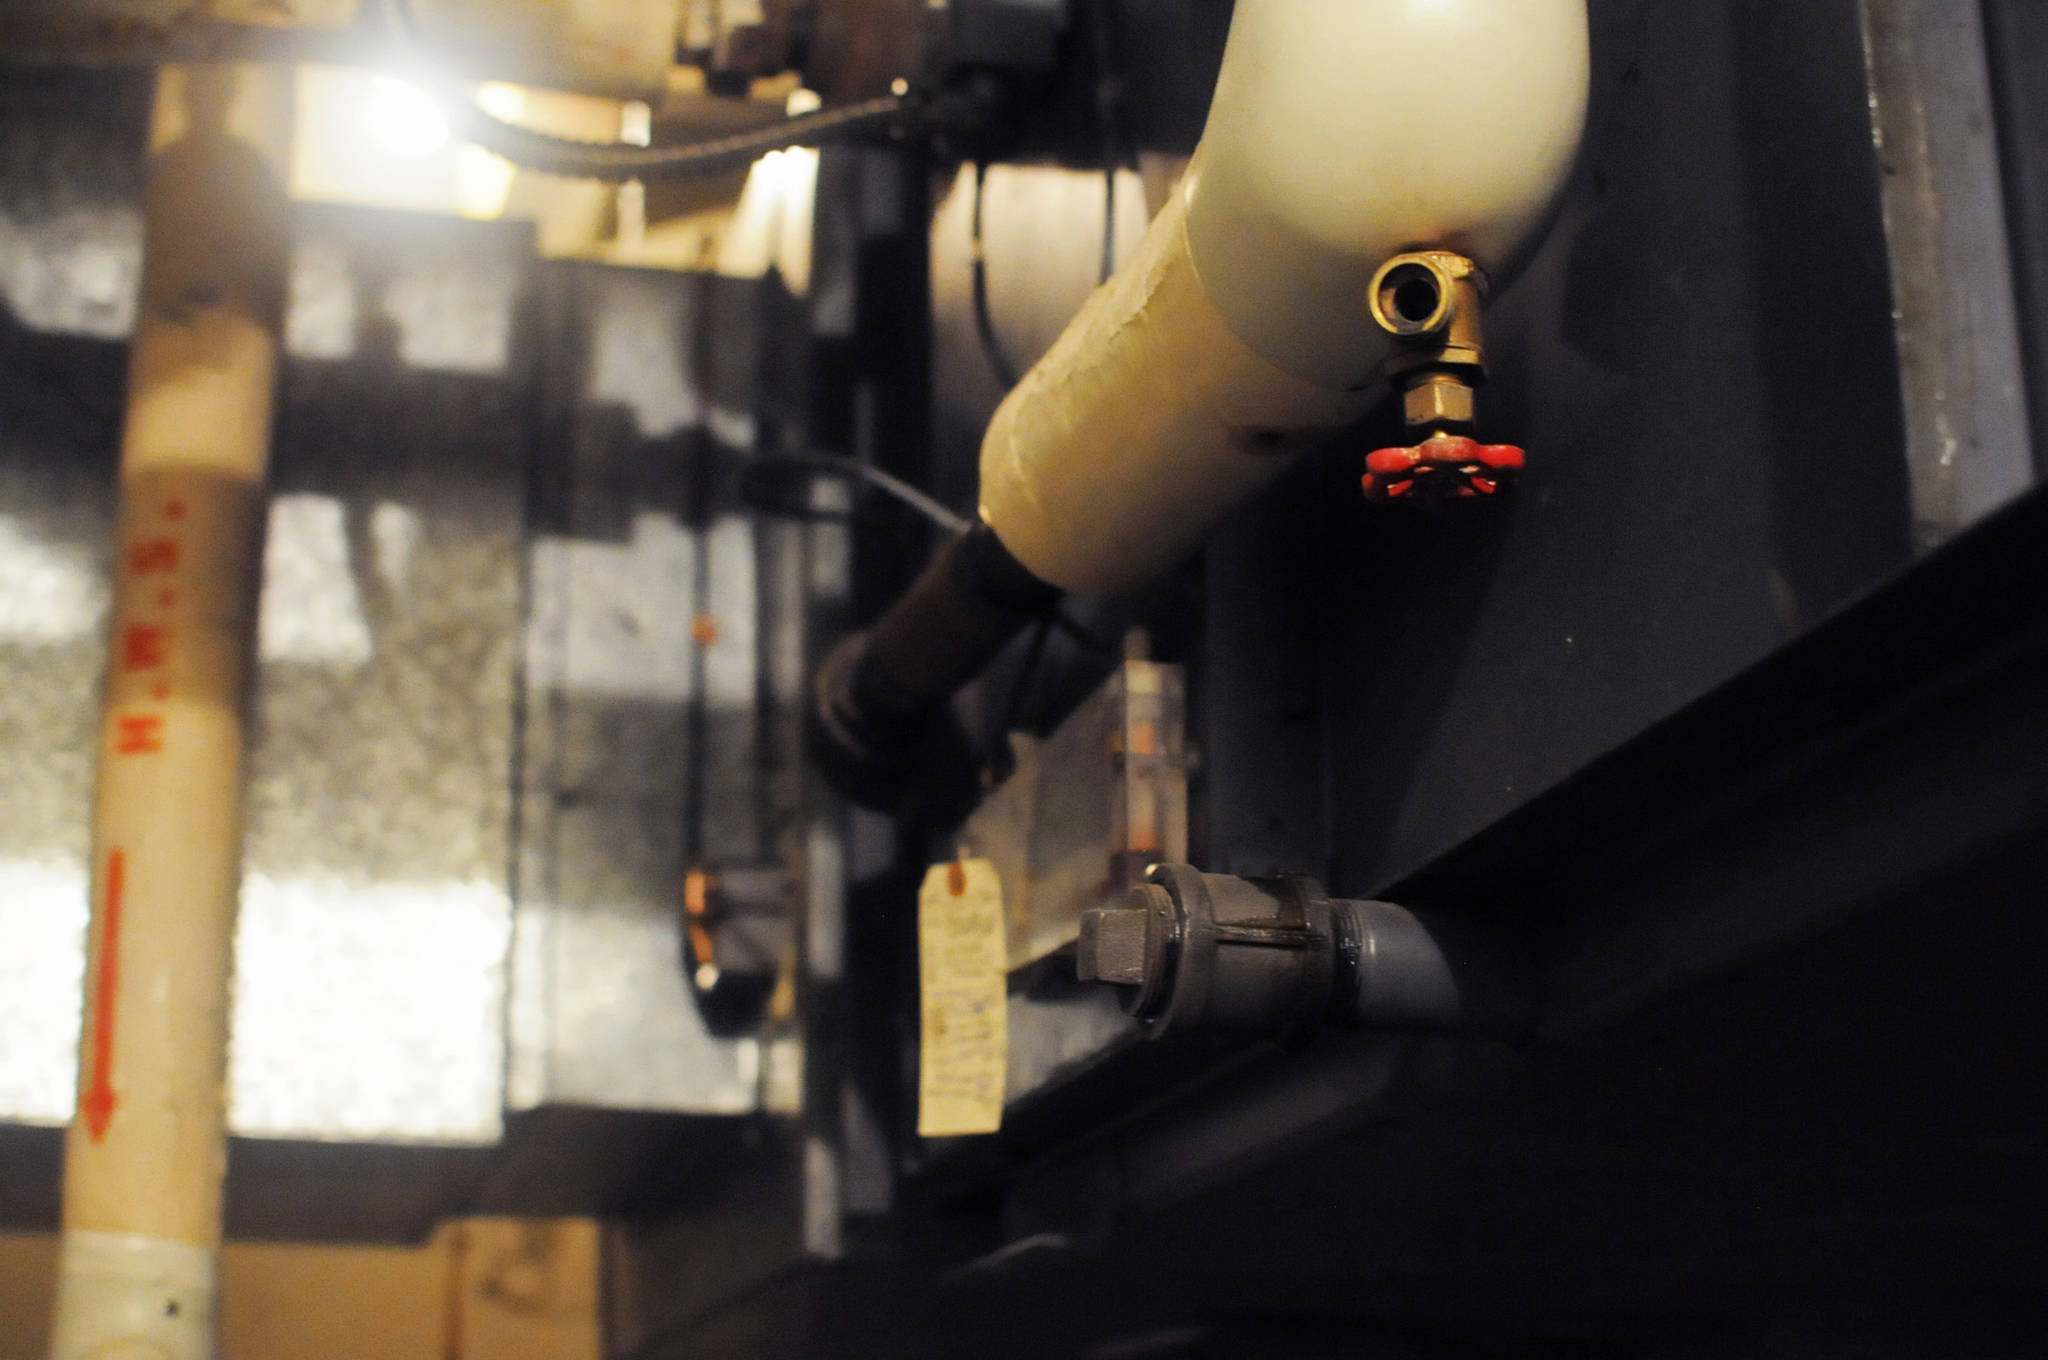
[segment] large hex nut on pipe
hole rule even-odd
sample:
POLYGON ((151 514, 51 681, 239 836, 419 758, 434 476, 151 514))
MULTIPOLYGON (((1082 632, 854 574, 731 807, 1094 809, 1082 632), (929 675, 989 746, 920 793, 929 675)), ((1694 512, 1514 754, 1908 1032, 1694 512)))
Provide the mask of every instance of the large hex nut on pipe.
POLYGON ((1124 1009, 1159 1034, 1174 1029, 1204 1028, 1298 1039, 1314 1029, 1328 1008, 1333 967, 1333 932, 1328 901, 1319 886, 1307 879, 1248 880, 1226 875, 1206 875, 1187 865, 1160 864, 1120 903, 1084 913, 1076 961, 1078 977, 1118 985, 1124 1009))
POLYGON ((1120 904, 1090 909, 1082 914, 1076 957, 1077 977, 1118 986, 1125 1010, 1139 1018, 1155 1018, 1170 998, 1173 956, 1177 953, 1179 915, 1172 897, 1159 885, 1148 883, 1135 886, 1120 904))
POLYGON ((1513 1036, 1527 1030, 1528 1012, 1518 964, 1523 951, 1493 925, 1380 901, 1329 898, 1316 880, 1296 876, 1256 879, 1202 873, 1187 865, 1159 864, 1120 902, 1083 913, 1076 959, 1078 977, 1118 986, 1122 1006, 1153 1034, 1199 1028, 1299 1042, 1327 1022, 1397 1031, 1513 1036))

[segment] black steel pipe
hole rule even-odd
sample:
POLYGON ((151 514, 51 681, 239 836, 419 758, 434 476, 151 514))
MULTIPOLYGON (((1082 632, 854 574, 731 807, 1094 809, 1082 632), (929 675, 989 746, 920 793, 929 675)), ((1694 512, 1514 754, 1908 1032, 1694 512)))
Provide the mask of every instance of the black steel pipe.
POLYGON ((896 810, 917 774, 921 756, 950 699, 980 673, 1019 631, 1057 606, 1063 593, 1019 564, 986 525, 977 524, 948 543, 905 592, 869 630, 849 636, 832 649, 819 670, 811 711, 810 753, 827 780, 849 800, 882 810, 896 810))
POLYGON ((1527 1026, 1520 951, 1496 929, 1484 923, 1372 900, 1330 899, 1315 880, 1299 877, 1252 879, 1202 873, 1186 865, 1156 865, 1123 904, 1084 913, 1076 961, 1078 976, 1119 985, 1126 1009, 1161 1033, 1169 1029, 1214 1028, 1296 1040, 1325 1025, 1458 1034, 1509 1035, 1527 1026))

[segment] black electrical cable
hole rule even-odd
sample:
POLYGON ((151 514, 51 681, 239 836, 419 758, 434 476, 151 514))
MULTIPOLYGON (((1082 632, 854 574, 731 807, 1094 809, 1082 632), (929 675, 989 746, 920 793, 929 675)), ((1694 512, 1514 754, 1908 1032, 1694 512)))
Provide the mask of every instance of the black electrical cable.
MULTIPOLYGON (((1104 4, 1093 5, 1091 25, 1097 71, 1098 112, 1102 134, 1104 206, 1098 284, 1106 284, 1115 272, 1117 173, 1123 158, 1120 130, 1121 83, 1115 70, 1114 51, 1104 4)), ((1007 735, 1017 728, 1042 661, 1050 631, 1056 627, 1099 649, 1100 643, 1058 609, 1041 618, 1033 629, 1009 690, 995 734, 996 747, 983 771, 990 787, 1005 781, 1014 770, 1014 759, 1007 735)), ((972 227, 976 323, 991 362, 1008 387, 1016 380, 994 339, 992 320, 988 314, 982 227, 983 165, 977 162, 972 227)))
POLYGON ((717 175, 742 169, 769 152, 799 146, 815 146, 900 124, 909 108, 907 98, 892 95, 794 117, 762 129, 673 146, 636 146, 618 143, 595 143, 557 137, 500 120, 464 97, 451 108, 451 127, 456 134, 527 170, 570 177, 616 182, 717 175))
POLYGON ((837 512, 820 510, 805 503, 792 503, 770 479, 790 471, 839 477, 862 482, 906 505, 947 534, 957 534, 968 528, 969 520, 908 483, 883 470, 842 455, 819 452, 776 452, 751 455, 740 468, 738 489, 741 499, 758 512, 778 517, 818 521, 842 518, 837 512))
POLYGON ((975 327, 989 365, 1004 389, 1013 388, 1018 380, 1017 370, 1006 354, 995 332, 989 304, 986 256, 983 229, 983 211, 987 165, 977 160, 975 166, 971 213, 970 238, 972 308, 975 327))
POLYGON ((984 776, 987 786, 993 787, 1007 780, 1015 768, 1015 758, 1008 740, 1009 734, 1017 728, 1034 679, 1043 657, 1050 630, 1063 615, 1056 610, 1041 618, 1034 626, 1017 673, 1011 684, 1000 720, 994 732, 995 749, 985 763, 984 776))
MULTIPOLYGON (((1097 61, 1102 73, 1097 88, 1103 134, 1104 210, 1098 282, 1107 283, 1115 269, 1117 171, 1124 160, 1117 111, 1121 101, 1121 85, 1114 72, 1110 36, 1098 10, 1095 32, 1097 61)), ((1016 386, 1020 374, 997 336, 990 307, 984 221, 987 163, 975 162, 970 223, 971 305, 976 332, 991 370, 1005 389, 1016 386)))
POLYGON ((1116 198, 1116 168, 1112 165, 1104 170, 1105 191, 1103 235, 1099 277, 1099 283, 1107 283, 1114 273, 1115 260, 1116 198))
MULTIPOLYGON (((453 82, 425 77, 443 92, 453 133, 525 169, 568 177, 621 182, 717 175, 742 169, 769 152, 797 146, 815 146, 903 125, 915 110, 907 95, 890 95, 788 118, 777 124, 727 136, 670 146, 637 146, 619 143, 599 143, 559 137, 507 122, 485 111, 453 82)), ((417 55, 425 48, 410 0, 386 0, 394 28, 417 55)))
MULTIPOLYGON (((819 523, 847 518, 843 512, 820 510, 803 501, 796 501, 771 481, 775 475, 792 471, 841 477, 862 482, 908 506, 949 536, 967 531, 972 522, 895 476, 843 455, 818 452, 777 452, 750 456, 740 468, 737 488, 740 499, 751 509, 768 516, 819 523)), ((1044 622, 1090 652, 1105 651, 1105 644, 1095 634, 1063 612, 1055 611, 1044 622)))
POLYGON ((1099 276, 1099 282, 1106 283, 1112 277, 1115 265, 1116 175, 1119 168, 1131 159, 1126 153, 1121 132, 1123 89, 1115 58, 1115 49, 1107 5, 1098 0, 1091 7, 1091 33, 1096 73, 1096 96, 1098 120, 1102 143, 1102 161, 1105 183, 1104 221, 1099 276))

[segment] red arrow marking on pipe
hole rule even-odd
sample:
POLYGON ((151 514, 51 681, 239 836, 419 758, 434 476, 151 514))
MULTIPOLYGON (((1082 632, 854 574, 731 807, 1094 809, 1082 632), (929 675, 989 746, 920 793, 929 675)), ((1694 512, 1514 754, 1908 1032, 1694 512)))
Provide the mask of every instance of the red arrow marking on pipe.
POLYGON ((119 972, 118 945, 125 884, 125 853, 117 848, 108 852, 100 960, 94 1011, 93 1068, 91 1083, 80 1100, 80 1108, 94 1143, 103 1141, 118 1102, 111 1080, 119 972))

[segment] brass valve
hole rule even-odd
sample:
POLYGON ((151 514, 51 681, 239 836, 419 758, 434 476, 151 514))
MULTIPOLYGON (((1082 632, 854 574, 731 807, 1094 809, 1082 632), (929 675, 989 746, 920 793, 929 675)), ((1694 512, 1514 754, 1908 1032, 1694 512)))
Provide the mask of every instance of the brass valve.
POLYGON ((1376 273, 1368 291, 1368 307, 1376 323, 1397 339, 1397 350, 1386 366, 1387 375, 1402 393, 1405 422, 1416 443, 1407 447, 1379 450, 1370 456, 1363 486, 1368 499, 1391 500, 1418 493, 1434 499, 1492 495, 1520 471, 1525 455, 1514 445, 1479 445, 1471 436, 1476 427, 1476 389, 1486 378, 1481 316, 1488 283, 1482 270, 1468 258, 1449 251, 1414 251, 1390 257, 1376 273))

